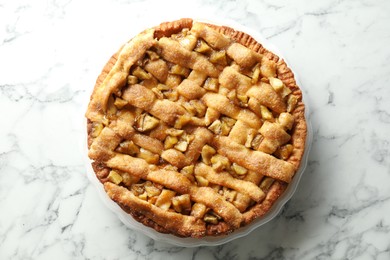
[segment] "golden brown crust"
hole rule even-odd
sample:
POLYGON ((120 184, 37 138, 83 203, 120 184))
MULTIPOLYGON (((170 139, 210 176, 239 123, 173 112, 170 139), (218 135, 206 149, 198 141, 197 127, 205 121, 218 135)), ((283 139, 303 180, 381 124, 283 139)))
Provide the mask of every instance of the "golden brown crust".
POLYGON ((191 28, 193 21, 192 19, 188 18, 184 18, 179 20, 174 21, 161 23, 160 25, 154 28, 155 32, 154 31, 154 36, 159 39, 165 36, 168 36, 179 32, 184 28, 191 28))
MULTIPOLYGON (((88 122, 88 143, 90 157, 96 161, 92 164, 97 177, 104 185, 109 196, 138 221, 162 233, 171 233, 178 236, 191 237, 216 236, 230 233, 241 226, 246 225, 266 214, 284 191, 300 165, 305 148, 307 129, 301 90, 297 85, 293 73, 286 63, 275 54, 269 51, 249 35, 226 26, 206 25, 227 37, 223 38, 204 30, 189 18, 164 23, 142 33, 142 39, 134 42, 130 41, 110 58, 97 79, 87 114, 88 122), (178 33, 184 28, 190 28, 197 26, 194 30, 205 39, 210 38, 217 48, 225 48, 239 65, 250 67, 264 57, 276 63, 276 74, 291 91, 296 98, 296 107, 292 112, 295 121, 293 129, 289 133, 288 138, 294 149, 286 162, 272 158, 261 150, 246 153, 244 143, 231 144, 223 138, 216 138, 211 135, 207 138, 194 138, 203 141, 191 143, 184 157, 174 149, 162 150, 163 144, 155 138, 159 137, 164 140, 166 127, 176 123, 172 118, 177 119, 184 115, 184 110, 173 102, 156 98, 151 90, 141 85, 136 85, 123 91, 122 98, 128 103, 139 107, 165 122, 152 132, 155 141, 147 140, 148 136, 130 133, 133 142, 140 140, 137 144, 145 143, 147 148, 179 168, 192 164, 200 157, 201 148, 207 143, 213 143, 220 153, 231 159, 236 156, 238 162, 254 173, 255 178, 247 176, 246 180, 251 180, 250 185, 243 182, 225 179, 196 167, 194 173, 218 183, 227 182, 229 187, 239 189, 238 184, 253 190, 254 194, 239 193, 241 200, 235 205, 242 213, 225 201, 208 187, 197 187, 174 172, 151 170, 143 160, 114 152, 115 148, 124 139, 129 139, 129 133, 133 126, 118 122, 128 120, 125 115, 119 117, 118 121, 103 129, 104 134, 97 137, 92 135, 95 122, 105 124, 105 115, 110 94, 120 90, 125 84, 125 74, 140 59, 147 49, 156 45, 154 38, 159 40, 160 55, 167 61, 177 61, 177 55, 181 56, 179 65, 193 69, 199 74, 192 74, 177 87, 179 93, 190 100, 200 98, 217 112, 229 116, 237 121, 237 132, 241 122, 244 129, 259 129, 262 124, 251 110, 236 107, 217 94, 207 93, 198 84, 202 84, 206 78, 202 76, 218 77, 221 71, 200 55, 180 49, 179 53, 172 53, 171 49, 179 49, 178 42, 165 38, 178 33), (145 202, 136 197, 129 190, 108 181, 108 176, 112 168, 131 173, 135 176, 167 187, 181 194, 190 194, 191 199, 211 207, 222 219, 215 224, 203 222, 193 217, 171 213, 161 213, 161 209, 145 202), (279 179, 269 186, 259 191, 255 188, 264 175, 279 179), (232 40, 254 51, 252 53, 243 49, 238 45, 231 45, 232 40), (251 199, 258 202, 251 206, 247 206, 251 199), (112 147, 105 151, 98 147, 108 146, 112 147), (243 59, 239 52, 244 53, 248 59, 243 59), (168 222, 171 218, 176 219, 176 223, 168 222), (131 53, 122 50, 132 48, 131 53), (196 84, 196 80, 202 78, 201 82, 196 84), (191 75, 195 79, 191 82, 191 75)), ((239 74, 226 81, 226 86, 236 89, 238 93, 247 93, 252 98, 260 98, 257 90, 250 91, 251 84, 245 77, 240 78, 239 74)), ((284 104, 274 96, 275 101, 263 104, 279 113, 285 110, 284 104)), ((152 75, 162 80, 167 76, 163 70, 152 75)), ((199 136, 208 136, 210 131, 199 127, 207 132, 198 132, 199 136)), ((282 130, 274 129, 270 138, 282 130)), ((235 71, 229 71, 227 75, 234 75, 235 71)), ((232 133, 232 138, 242 138, 232 133)), ((270 149, 268 144, 264 149, 270 149)), ((284 131, 277 135, 283 135, 284 131)))
POLYGON ((249 224, 250 223, 255 219, 261 218, 263 216, 268 213, 268 212, 278 198, 282 195, 285 190, 287 186, 285 183, 280 182, 276 181, 270 188, 265 199, 262 203, 257 204, 250 209, 250 210, 243 214, 243 225, 249 224))
POLYGON ((168 212, 163 212, 166 214, 159 214, 163 210, 158 207, 153 205, 138 198, 131 192, 127 189, 109 182, 107 182, 103 185, 106 191, 110 198, 122 205, 125 205, 130 208, 136 208, 138 213, 143 215, 148 218, 153 218, 155 223, 160 226, 170 231, 170 232, 174 232, 180 236, 187 236, 200 237, 204 236, 205 232, 205 223, 195 217, 177 214, 168 212))

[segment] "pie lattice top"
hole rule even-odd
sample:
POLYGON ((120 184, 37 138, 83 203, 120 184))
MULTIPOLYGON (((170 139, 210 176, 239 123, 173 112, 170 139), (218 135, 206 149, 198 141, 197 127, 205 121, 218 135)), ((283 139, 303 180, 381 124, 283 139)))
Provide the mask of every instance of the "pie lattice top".
POLYGON ((165 23, 155 28, 146 30, 124 45, 119 52, 112 57, 97 80, 86 115, 88 119, 89 155, 98 178, 103 182, 107 194, 123 208, 139 221, 160 231, 187 237, 226 234, 265 214, 283 191, 298 169, 305 145, 306 127, 301 92, 296 83, 292 72, 282 60, 244 33, 229 28, 183 19, 178 21, 165 23))

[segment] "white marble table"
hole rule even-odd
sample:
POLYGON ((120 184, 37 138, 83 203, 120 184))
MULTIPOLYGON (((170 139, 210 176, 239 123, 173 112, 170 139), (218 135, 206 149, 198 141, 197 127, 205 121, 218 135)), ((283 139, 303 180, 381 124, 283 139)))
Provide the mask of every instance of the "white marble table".
POLYGON ((186 259, 390 259, 390 1, 253 1, 158 1, 104 0, 100 1, 40 0, 3 1, 0 6, 0 259, 186 259), (183 248, 155 241, 125 227, 97 196, 96 189, 85 176, 84 155, 80 145, 83 134, 83 110, 96 77, 111 54, 134 33, 165 20, 171 20, 182 16, 226 18, 231 19, 259 32, 281 50, 300 77, 310 107, 314 138, 308 166, 296 193, 277 218, 244 237, 217 247, 183 248))

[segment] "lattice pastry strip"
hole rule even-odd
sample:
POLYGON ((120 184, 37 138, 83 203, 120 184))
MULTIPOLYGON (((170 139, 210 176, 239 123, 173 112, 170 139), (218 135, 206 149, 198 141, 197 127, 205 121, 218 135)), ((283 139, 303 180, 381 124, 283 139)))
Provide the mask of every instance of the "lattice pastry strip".
POLYGON ((214 146, 216 147, 218 152, 223 155, 230 159, 231 161, 243 166, 248 169, 256 172, 259 174, 269 176, 286 182, 290 182, 293 175, 295 171, 295 167, 289 163, 278 159, 272 156, 262 152, 258 151, 254 151, 249 149, 242 145, 230 141, 229 138, 220 136, 222 137, 216 137, 213 141, 214 146))
POLYGON ((216 173, 213 168, 202 163, 200 163, 195 166, 195 175, 204 177, 212 183, 224 186, 230 188, 247 195, 252 199, 257 202, 264 198, 264 194, 262 190, 256 185, 251 182, 249 182, 234 178, 229 173, 225 172, 216 173))

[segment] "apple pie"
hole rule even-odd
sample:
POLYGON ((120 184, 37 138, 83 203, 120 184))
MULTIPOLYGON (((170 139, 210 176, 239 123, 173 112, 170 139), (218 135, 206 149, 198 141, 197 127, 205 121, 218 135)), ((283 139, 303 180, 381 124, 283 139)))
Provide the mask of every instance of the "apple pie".
POLYGON ((125 44, 110 58, 97 79, 86 113, 88 125, 88 155, 92 162, 93 169, 109 197, 137 221, 162 233, 168 233, 181 237, 201 238, 207 236, 226 235, 264 216, 283 193, 298 170, 304 153, 307 130, 301 91, 291 70, 285 62, 246 33, 227 27, 186 19, 166 22, 142 32, 125 44))

